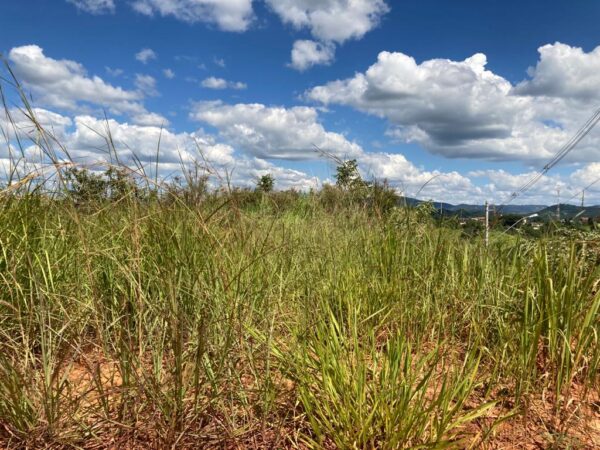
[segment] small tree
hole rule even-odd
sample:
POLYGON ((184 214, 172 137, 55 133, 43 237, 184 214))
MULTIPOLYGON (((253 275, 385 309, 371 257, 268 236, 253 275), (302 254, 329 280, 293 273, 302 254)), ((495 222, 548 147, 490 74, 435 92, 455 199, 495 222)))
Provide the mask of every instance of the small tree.
POLYGON ((343 162, 337 166, 335 178, 336 178, 336 185, 344 190, 351 191, 357 191, 369 186, 362 178, 358 170, 358 164, 355 158, 343 162))
POLYGON ((257 183, 257 190, 266 193, 273 191, 275 179, 274 178, 271 174, 267 174, 260 177, 257 183))
POLYGON ((75 167, 70 167, 65 172, 65 176, 68 186, 68 192, 73 200, 77 203, 85 203, 104 200, 106 198, 108 183, 101 174, 95 174, 86 169, 79 169, 75 167))

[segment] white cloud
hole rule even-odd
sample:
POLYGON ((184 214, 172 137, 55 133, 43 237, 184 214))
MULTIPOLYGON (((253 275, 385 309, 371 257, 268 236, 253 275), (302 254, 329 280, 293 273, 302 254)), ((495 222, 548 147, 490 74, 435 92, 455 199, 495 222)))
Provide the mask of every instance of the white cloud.
POLYGON ((228 85, 227 81, 221 78, 212 77, 208 77, 202 81, 201 85, 206 88, 213 89, 226 89, 228 85))
POLYGON ((515 87, 514 92, 521 95, 544 96, 595 102, 600 99, 600 45, 587 54, 579 47, 573 47, 557 42, 558 43, 545 45, 539 48, 540 59, 536 66, 529 69, 531 79, 521 82, 515 87))
POLYGON ((350 39, 361 39, 365 34, 378 25, 382 16, 388 12, 389 8, 384 0, 265 0, 271 9, 279 16, 284 23, 290 24, 297 29, 307 28, 319 43, 312 40, 300 40, 295 42, 291 54, 291 62, 290 67, 300 70, 305 70, 317 64, 330 64, 335 58, 335 44, 341 44, 350 39))
POLYGON ((111 13, 115 13, 115 5, 114 0, 67 0, 68 3, 75 5, 77 9, 86 12, 97 15, 111 13))
POLYGON ((450 198, 457 202, 472 201, 481 197, 481 191, 473 184, 469 178, 456 172, 427 171, 417 167, 405 158, 403 154, 381 153, 365 153, 359 159, 361 172, 367 179, 373 177, 380 180, 386 180, 407 196, 414 196, 420 191, 419 198, 432 198, 438 200, 446 200, 450 198))
MULTIPOLYGON (((39 121, 53 132, 77 163, 90 164, 110 160, 106 137, 109 130, 121 163, 135 166, 134 159, 142 162, 150 174, 154 171, 157 147, 160 136, 159 175, 165 177, 180 173, 182 163, 186 165, 208 162, 223 176, 228 173, 233 186, 253 187, 260 176, 269 173, 274 174, 277 189, 295 188, 301 190, 318 187, 321 183, 319 179, 303 172, 282 167, 255 156, 238 155, 230 144, 220 142, 214 137, 201 130, 178 133, 155 126, 143 126, 81 115, 70 118, 48 110, 36 109, 35 113, 39 121)), ((514 174, 501 170, 481 170, 464 174, 419 168, 400 154, 363 152, 361 148, 352 156, 357 158, 361 172, 367 178, 386 179, 403 194, 420 198, 457 203, 481 203, 487 199, 499 204, 534 174, 534 172, 514 174), (483 179, 485 183, 476 185, 472 179, 483 179)), ((556 187, 560 185, 562 202, 576 194, 570 203, 578 203, 581 189, 600 177, 600 165, 593 163, 581 167, 570 174, 546 176, 526 195, 517 199, 514 203, 549 204, 556 201, 556 187)), ((24 173, 38 167, 41 159, 36 137, 36 130, 22 112, 15 108, 11 112, 25 148, 26 160, 19 162, 19 171, 24 173), (23 138, 29 139, 29 144, 23 138)), ((586 191, 586 204, 600 204, 600 185, 586 191)), ((0 166, 9 168, 8 152, 0 147, 0 166)), ((0 114, 0 126, 6 130, 11 124, 0 114)), ((282 139, 275 133, 263 133, 263 139, 282 139)), ((13 147, 13 156, 21 153, 13 147)), ((213 177, 213 184, 218 184, 218 179, 213 177)), ((273 148, 274 142, 267 145, 273 148)))
POLYGON ((600 190, 600 170, 600 162, 594 162, 596 163, 591 163, 582 168, 577 170, 570 177, 573 183, 579 186, 584 187, 590 184, 595 183, 599 183, 595 185, 597 190, 600 190))
MULTIPOLYGON (((391 127, 388 134, 403 141, 416 142, 431 152, 453 158, 479 158, 493 160, 521 160, 538 163, 548 160, 575 132, 591 112, 591 107, 556 98, 514 95, 514 86, 507 80, 486 69, 487 58, 481 53, 461 61, 434 59, 418 63, 410 56, 400 53, 381 52, 376 63, 365 72, 348 79, 335 81, 313 88, 306 93, 307 98, 327 105, 336 104, 349 105, 361 111, 387 119, 391 127)), ((570 161, 593 161, 600 157, 598 146, 600 134, 596 133, 586 139, 570 157, 570 161)))
MULTIPOLYGON (((190 133, 176 133, 153 126, 137 126, 110 120, 107 125, 104 121, 85 116, 75 118, 75 131, 66 139, 72 154, 76 155, 82 161, 95 161, 106 158, 106 154, 100 150, 107 148, 103 137, 108 124, 121 162, 132 165, 134 157, 147 164, 148 170, 153 171, 156 158, 156 150, 160 137, 159 171, 162 177, 181 173, 181 164, 191 165, 197 162, 203 167, 207 162, 222 178, 228 173, 231 177, 231 182, 236 186, 254 187, 259 176, 269 173, 274 175, 278 189, 294 188, 304 190, 316 186, 318 180, 301 172, 277 166, 259 158, 236 155, 233 147, 219 142, 212 136, 200 130, 190 133)), ((214 184, 224 180, 213 179, 214 184)))
POLYGON ((28 45, 11 49, 9 53, 9 59, 17 77, 38 96, 38 100, 45 104, 56 107, 74 110, 79 108, 79 102, 87 102, 98 105, 114 107, 121 110, 125 110, 141 99, 141 93, 110 85, 97 76, 89 77, 81 64, 70 60, 55 60, 44 55, 43 49, 35 45, 28 45))
POLYGON ((319 156, 315 150, 315 146, 341 157, 356 157, 363 152, 358 144, 348 141, 342 134, 326 131, 318 121, 318 115, 316 109, 308 107, 285 108, 281 107, 270 107, 260 104, 240 104, 230 105, 219 102, 200 102, 195 104, 191 114, 192 119, 204 122, 217 128, 223 137, 241 149, 259 157, 297 160, 306 159, 315 159, 319 156))
POLYGON ((335 54, 335 47, 331 44, 324 44, 310 40, 296 40, 291 53, 291 62, 290 66, 298 70, 303 71, 315 65, 328 65, 334 60, 335 54))
POLYGON ((98 76, 88 76, 84 67, 75 61, 67 60, 58 60, 45 56, 42 48, 35 45, 12 48, 9 54, 9 59, 16 76, 34 95, 34 103, 80 113, 89 113, 101 108, 118 115, 129 115, 134 122, 147 123, 151 117, 155 123, 169 123, 157 114, 148 112, 143 105, 144 92, 138 89, 144 89, 148 95, 156 93, 151 78, 147 76, 136 76, 136 83, 138 90, 128 90, 108 84, 98 76))
POLYGON ((151 112, 142 112, 132 116, 132 122, 137 125, 144 126, 150 126, 165 127, 170 124, 169 120, 163 116, 159 114, 151 112))
POLYGON ((239 32, 247 30, 253 19, 252 0, 136 0, 132 3, 132 7, 138 12, 145 15, 152 16, 156 14, 163 16, 171 16, 179 20, 189 23, 201 23, 215 24, 221 29, 225 31, 230 31, 239 32))
MULTIPOLYGON (((386 119, 390 126, 388 134, 396 139, 416 142, 428 150, 445 156, 525 161, 530 167, 526 173, 515 174, 500 170, 473 171, 467 174, 417 167, 401 154, 367 152, 343 134, 326 130, 319 120, 318 109, 313 107, 271 107, 260 104, 227 104, 220 102, 203 102, 192 105, 191 118, 216 128, 220 139, 202 132, 178 133, 163 128, 164 153, 161 157, 161 173, 178 172, 180 153, 186 162, 198 157, 194 147, 199 143, 220 167, 233 172, 232 179, 236 185, 252 186, 260 175, 269 172, 275 174, 278 188, 315 186, 320 181, 304 173, 284 168, 262 159, 318 160, 313 144, 342 158, 356 158, 364 176, 388 180, 408 195, 414 195, 429 181, 419 197, 454 202, 477 203, 486 200, 500 202, 521 186, 574 133, 590 114, 600 86, 595 74, 597 49, 589 53, 561 44, 540 48, 540 60, 528 79, 516 85, 486 69, 486 57, 480 53, 461 61, 437 59, 417 63, 412 57, 399 53, 382 52, 376 63, 363 73, 308 90, 305 97, 326 105, 343 104, 386 119)), ((36 116, 79 158, 90 161, 107 155, 101 138, 88 129, 105 130, 107 122, 95 118, 101 106, 111 113, 128 115, 126 121, 110 119, 108 125, 117 137, 119 152, 125 160, 131 160, 133 151, 150 164, 154 159, 161 126, 168 126, 168 121, 161 115, 147 111, 142 103, 145 96, 156 92, 156 79, 147 75, 136 75, 136 91, 110 85, 97 76, 88 75, 82 65, 74 61, 49 59, 38 46, 24 46, 11 50, 9 57, 16 74, 33 93, 35 102, 76 113, 73 118, 42 109, 36 109, 36 116)), ((570 173, 566 170, 546 176, 516 203, 553 203, 556 199, 556 186, 560 186, 562 200, 575 194, 600 176, 600 132, 600 128, 585 139, 570 156, 569 163, 580 162, 570 173)), ((36 130, 21 113, 14 111, 18 132, 35 139, 36 130)), ((586 192, 586 203, 600 203, 600 184, 586 192)), ((237 83, 214 77, 207 85, 234 88, 237 83)), ((28 157, 34 160, 40 152, 31 145, 25 149, 28 157)), ((0 113, 0 127, 6 130, 12 127, 0 113)), ((0 153, 0 159, 7 159, 5 147, 0 153)))
POLYGON ((156 79, 149 75, 140 74, 136 74, 134 82, 135 86, 142 92, 144 96, 157 96, 158 94, 156 84, 156 79))
POLYGON ((266 0, 266 2, 277 15, 286 23, 290 24, 299 29, 308 28, 313 36, 320 41, 342 43, 349 39, 360 39, 369 31, 378 25, 381 17, 390 10, 383 0, 266 0))
MULTIPOLYGON (((2 143, 5 143, 6 137, 9 142, 14 141, 16 137, 27 139, 33 141, 39 140, 39 129, 26 114, 24 110, 19 108, 14 107, 7 110, 0 110, 0 135, 2 135, 2 143)), ((67 128, 73 125, 71 118, 45 109, 35 107, 31 110, 37 122, 46 131, 59 140, 63 139, 66 134, 67 128)))
POLYGON ((425 184, 433 178, 436 182, 430 182, 420 196, 424 198, 432 198, 444 200, 457 199, 461 201, 484 199, 483 192, 466 177, 456 172, 429 171, 416 167, 401 154, 365 152, 360 145, 348 140, 344 135, 326 130, 318 121, 318 113, 316 109, 307 107, 270 107, 260 104, 238 104, 230 105, 219 102, 201 102, 195 104, 191 114, 191 118, 208 124, 216 128, 224 140, 239 149, 261 158, 296 160, 319 160, 326 164, 326 158, 316 150, 315 146, 326 152, 344 159, 357 158, 362 175, 367 178, 386 179, 393 186, 408 195, 414 195, 425 184))
POLYGON ((218 90, 226 89, 243 90, 247 88, 246 84, 242 82, 235 82, 226 80, 221 78, 213 77, 209 77, 204 79, 201 83, 202 87, 218 90))
MULTIPOLYGON (((224 68, 226 67, 226 63, 224 59, 222 58, 214 58, 213 61, 216 65, 222 68, 224 68)), ((203 68, 205 69, 205 67, 200 67, 203 68)))
POLYGON ((322 182, 316 177, 310 176, 303 172, 278 166, 272 163, 256 157, 242 157, 237 159, 235 163, 226 167, 231 176, 231 182, 236 186, 252 188, 256 186, 257 181, 262 175, 271 174, 275 178, 275 190, 294 189, 300 191, 306 191, 318 188, 322 182))
MULTIPOLYGON (((156 126, 152 126, 123 123, 112 119, 105 120, 86 115, 75 116, 73 119, 47 110, 36 109, 35 113, 42 126, 53 128, 55 135, 76 163, 83 165, 97 165, 103 162, 115 161, 115 156, 107 141, 109 132, 120 163, 137 169, 136 162, 140 160, 148 174, 154 174, 158 145, 160 141, 158 170, 160 178, 180 174, 182 165, 191 166, 197 163, 201 166, 210 165, 211 169, 217 171, 212 177, 212 182, 216 187, 227 175, 235 186, 254 187, 259 176, 270 173, 276 178, 276 189, 286 189, 291 188, 302 190, 317 187, 319 180, 302 172, 278 166, 259 158, 236 155, 232 146, 219 142, 201 129, 190 133, 186 132, 178 133, 156 126)), ((19 135, 25 146, 26 159, 20 160, 20 151, 14 147, 12 163, 18 162, 19 173, 23 175, 39 167, 43 160, 35 133, 35 129, 21 111, 15 108, 11 112, 15 121, 19 135)), ((12 168, 8 150, 0 146, 0 177, 4 176, 12 168)), ((10 126, 4 116, 0 115, 0 126, 4 129, 10 126)))
POLYGON ((482 170, 470 172, 468 175, 474 178, 482 178, 488 181, 485 187, 486 191, 490 193, 490 199, 497 204, 503 204, 510 201, 516 204, 521 203, 538 203, 543 198, 551 202, 552 198, 556 196, 556 190, 557 186, 561 188, 565 194, 568 187, 567 183, 561 180, 560 176, 556 175, 548 175, 544 176, 529 190, 519 195, 515 201, 511 199, 512 194, 519 190, 523 185, 537 175, 537 172, 527 172, 514 174, 501 169, 499 170, 482 170))
MULTIPOLYGON (((481 188, 484 198, 490 200, 499 205, 511 200, 511 204, 550 204, 557 203, 559 197, 557 190, 560 189, 560 203, 578 204, 581 199, 581 191, 600 178, 600 163, 592 163, 568 174, 560 174, 556 173, 544 175, 531 189, 520 195, 512 201, 510 196, 535 176, 538 172, 527 172, 514 174, 503 170, 483 170, 473 171, 466 174, 472 179, 483 179, 487 181, 481 188)), ((600 181, 586 190, 585 201, 587 205, 600 205, 600 181)))
POLYGON ((169 68, 163 70, 163 74, 167 79, 171 79, 175 78, 175 74, 173 70, 169 68))
POLYGON ((365 74, 358 74, 353 78, 313 88, 308 94, 310 98, 326 104, 335 103, 346 103, 372 113, 388 118, 394 123, 404 126, 418 124, 420 130, 433 140, 444 142, 460 142, 479 137, 502 138, 510 134, 511 124, 505 121, 505 111, 509 105, 504 101, 512 86, 507 81, 485 70, 486 59, 484 55, 478 54, 464 61, 434 60, 426 61, 419 65, 413 58, 401 53, 380 52, 377 62, 369 68, 365 74))
POLYGON ((145 48, 136 53, 135 56, 136 60, 137 60, 143 63, 143 64, 147 64, 149 61, 157 59, 157 55, 155 51, 149 48, 145 48))
POLYGON ((66 138, 65 145, 75 159, 88 162, 107 158, 108 154, 106 139, 108 128, 121 161, 126 164, 132 164, 134 156, 144 163, 151 163, 156 160, 157 147, 160 140, 160 148, 159 161, 162 165, 163 173, 181 162, 191 162, 196 156, 197 147, 201 148, 206 158, 215 164, 233 164, 233 149, 226 145, 218 143, 212 138, 200 131, 189 133, 174 133, 167 129, 162 129, 157 126, 152 126, 121 123, 113 119, 107 121, 89 116, 78 116, 74 118, 75 128, 66 138))
POLYGON ((118 68, 113 68, 106 66, 105 65, 105 69, 107 73, 111 76, 116 77, 118 77, 124 74, 124 72, 122 69, 118 68))

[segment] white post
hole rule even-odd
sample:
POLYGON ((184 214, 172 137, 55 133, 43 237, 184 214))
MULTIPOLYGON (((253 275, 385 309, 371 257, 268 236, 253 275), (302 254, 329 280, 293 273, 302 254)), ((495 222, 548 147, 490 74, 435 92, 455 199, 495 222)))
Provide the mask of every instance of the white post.
POLYGON ((488 247, 489 243, 489 204, 487 200, 485 203, 485 246, 488 247))
POLYGON ((557 217, 559 223, 561 219, 560 202, 560 187, 557 187, 557 201, 558 199, 557 208, 557 217))

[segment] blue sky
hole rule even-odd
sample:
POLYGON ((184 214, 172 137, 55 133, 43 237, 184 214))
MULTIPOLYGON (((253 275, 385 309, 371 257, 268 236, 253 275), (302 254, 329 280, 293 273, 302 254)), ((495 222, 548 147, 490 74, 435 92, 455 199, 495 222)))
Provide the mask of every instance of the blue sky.
MULTIPOLYGON (((250 0, 25 0, 0 3, 0 49, 33 99, 40 116, 83 164, 106 157, 99 134, 105 129, 104 112, 110 117, 110 129, 118 138, 117 148, 126 161, 133 151, 150 164, 162 124, 166 134, 160 168, 162 176, 174 175, 181 160, 191 165, 199 148, 217 171, 232 171, 234 183, 250 187, 262 173, 274 173, 277 187, 305 189, 330 181, 334 167, 314 152, 313 143, 342 158, 357 158, 364 175, 389 180, 397 189, 411 196, 431 177, 437 177, 421 193, 421 197, 454 202, 500 202, 532 176, 575 132, 600 105, 600 36, 600 2, 594 1, 526 1, 250 0)), ((594 130, 561 164, 520 199, 520 203, 555 203, 557 187, 569 198, 600 177, 600 130, 594 130)), ((600 186, 596 185, 586 194, 590 202, 600 203, 600 186)), ((0 161, 8 159, 8 148, 0 143, 0 161)), ((33 143, 26 156, 35 162, 36 152, 33 143)))

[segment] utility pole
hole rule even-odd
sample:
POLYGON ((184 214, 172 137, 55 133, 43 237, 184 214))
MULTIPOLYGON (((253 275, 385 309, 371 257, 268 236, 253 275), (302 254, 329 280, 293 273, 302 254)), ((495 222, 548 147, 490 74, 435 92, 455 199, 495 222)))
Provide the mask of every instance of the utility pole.
POLYGON ((489 243, 489 204, 487 200, 485 203, 485 246, 488 247, 489 243))
POLYGON ((581 206, 583 209, 584 205, 585 193, 585 189, 582 190, 581 206))

